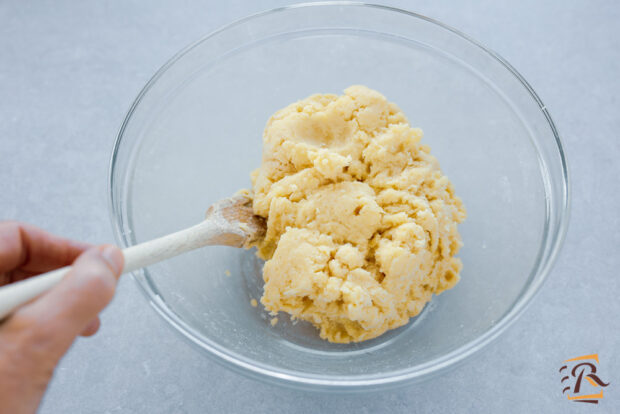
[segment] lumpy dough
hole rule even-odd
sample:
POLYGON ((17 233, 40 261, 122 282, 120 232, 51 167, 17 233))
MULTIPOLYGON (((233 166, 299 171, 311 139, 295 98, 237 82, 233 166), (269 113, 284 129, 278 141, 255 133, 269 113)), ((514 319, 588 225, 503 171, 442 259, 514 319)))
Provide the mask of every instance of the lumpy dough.
POLYGON ((276 112, 269 120, 264 132, 262 166, 252 173, 254 213, 267 219, 266 236, 257 242, 258 255, 266 261, 263 271, 264 291, 261 302, 270 312, 286 311, 293 317, 311 322, 319 329, 321 338, 338 343, 368 340, 407 323, 409 319, 419 313, 432 296, 452 287, 457 283, 462 264, 455 256, 462 244, 456 227, 466 216, 462 201, 455 196, 452 184, 442 173, 428 146, 421 144, 422 130, 411 127, 401 110, 379 93, 363 86, 352 86, 341 96, 329 94, 311 96, 276 112))

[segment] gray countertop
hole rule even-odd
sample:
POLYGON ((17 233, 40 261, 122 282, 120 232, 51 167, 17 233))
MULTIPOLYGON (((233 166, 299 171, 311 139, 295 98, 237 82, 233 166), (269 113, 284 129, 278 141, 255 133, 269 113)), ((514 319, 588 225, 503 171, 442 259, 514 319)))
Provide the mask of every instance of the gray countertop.
MULTIPOLYGON (((172 332, 148 305, 129 276, 121 281, 115 301, 102 315, 103 328, 93 339, 79 339, 58 368, 42 406, 41 413, 134 413, 263 412, 267 413, 376 412, 584 412, 588 409, 610 412, 619 405, 620 341, 620 253, 620 161, 620 106, 620 5, 617 1, 527 0, 509 3, 490 0, 456 2, 438 1, 391 1, 386 4, 409 9, 440 20, 468 34, 502 55, 524 75, 546 104, 559 129, 566 150, 572 181, 572 217, 565 245, 548 280, 525 314, 490 346, 446 375, 393 391, 359 395, 326 395, 281 389, 239 376, 202 356, 172 332), (611 383, 598 407, 570 402, 562 394, 557 369, 567 357, 599 353, 599 371, 611 383)), ((69 0, 37 1, 3 0, 0 6, 0 218, 31 222, 63 236, 95 242, 113 242, 107 207, 106 178, 113 140, 131 102, 150 76, 176 51, 218 27, 244 15, 289 3, 285 1, 73 1, 69 0)))

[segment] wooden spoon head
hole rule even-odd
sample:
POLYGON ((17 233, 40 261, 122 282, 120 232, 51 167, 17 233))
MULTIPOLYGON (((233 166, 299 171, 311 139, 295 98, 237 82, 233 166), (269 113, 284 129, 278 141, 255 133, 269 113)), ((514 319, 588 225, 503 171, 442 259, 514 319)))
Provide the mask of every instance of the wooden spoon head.
POLYGON ((254 214, 252 206, 252 199, 248 194, 240 193, 230 197, 219 201, 210 206, 206 213, 206 218, 218 216, 224 219, 235 230, 240 229, 245 238, 233 237, 228 240, 222 240, 222 244, 237 247, 242 247, 249 248, 257 241, 263 238, 266 232, 266 223, 265 219, 254 214))

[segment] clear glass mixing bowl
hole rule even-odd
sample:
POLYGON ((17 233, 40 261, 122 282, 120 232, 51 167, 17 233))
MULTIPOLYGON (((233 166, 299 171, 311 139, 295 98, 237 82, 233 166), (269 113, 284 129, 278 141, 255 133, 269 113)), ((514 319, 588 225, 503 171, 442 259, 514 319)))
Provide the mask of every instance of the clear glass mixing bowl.
POLYGON ((525 80, 504 60, 456 30, 422 16, 387 7, 346 3, 319 3, 277 9, 246 18, 213 33, 173 57, 146 85, 127 115, 116 142, 110 170, 111 214, 118 244, 126 247, 202 221, 204 212, 211 203, 250 186, 249 173, 261 163, 261 133, 268 117, 277 109, 316 92, 340 93, 351 84, 364 84, 379 91, 400 106, 414 126, 422 127, 429 145, 467 207, 468 219, 459 227, 465 244, 460 254, 464 265, 461 282, 453 289, 434 298, 421 315, 407 325, 371 341, 347 345, 330 344, 318 338, 317 331, 306 323, 292 324, 285 314, 273 328, 264 309, 251 307, 250 299, 260 299, 262 289, 261 264, 252 251, 210 246, 133 274, 154 309, 190 342, 220 363, 260 379, 305 389, 348 390, 375 389, 421 379, 457 363, 485 346, 515 320, 540 288, 562 243, 568 216, 568 177, 561 142, 546 108, 525 80))

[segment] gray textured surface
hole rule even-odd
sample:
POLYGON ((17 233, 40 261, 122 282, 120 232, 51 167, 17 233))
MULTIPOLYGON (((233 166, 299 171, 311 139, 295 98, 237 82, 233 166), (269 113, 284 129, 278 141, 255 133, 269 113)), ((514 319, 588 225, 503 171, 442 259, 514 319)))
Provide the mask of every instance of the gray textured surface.
MULTIPOLYGON (((619 103, 620 87, 620 4, 614 1, 525 1, 509 3, 487 0, 455 2, 388 2, 438 19, 467 33, 504 56, 525 76, 546 103, 562 135, 572 176, 573 205, 571 222, 565 246, 547 283, 522 318, 489 347, 448 374, 407 388, 370 395, 320 395, 280 389, 241 377, 204 358, 179 339, 148 306, 129 277, 123 280, 113 304, 103 313, 103 329, 92 339, 78 341, 59 367, 40 412, 50 413, 347 412, 532 412, 610 412, 619 405, 620 287, 617 271, 620 266, 620 185, 619 103), (598 352, 602 371, 611 382, 599 407, 569 403, 562 395, 557 371, 564 358, 598 352)), ((219 26, 253 12, 288 3, 284 1, 243 2, 157 1, 35 1, 3 0, 0 6, 0 217, 31 222, 65 236, 96 242, 113 241, 107 210, 106 182, 108 161, 115 134, 133 98, 156 69, 181 48, 219 26)))

